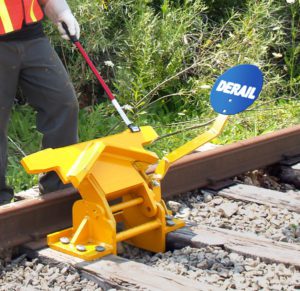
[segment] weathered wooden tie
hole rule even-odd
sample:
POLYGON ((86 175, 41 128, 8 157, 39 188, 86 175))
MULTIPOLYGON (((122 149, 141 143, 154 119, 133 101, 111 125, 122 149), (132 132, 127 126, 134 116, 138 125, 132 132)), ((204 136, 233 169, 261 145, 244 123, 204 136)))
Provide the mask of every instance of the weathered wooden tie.
POLYGON ((264 262, 281 263, 288 265, 293 265, 298 268, 300 268, 300 247, 299 245, 275 241, 261 237, 251 233, 242 233, 235 231, 224 229, 211 227, 199 226, 196 231, 192 231, 187 228, 181 229, 169 234, 167 238, 168 246, 172 248, 181 248, 188 245, 194 248, 200 248, 208 246, 221 246, 228 250, 247 256, 261 258, 264 262))
POLYGON ((278 208, 285 209, 299 213, 300 213, 300 196, 298 193, 290 191, 286 193, 267 189, 260 188, 255 186, 245 185, 241 184, 237 184, 224 189, 215 193, 218 195, 230 199, 256 203, 278 208))
POLYGON ((170 272, 159 270, 149 266, 112 255, 107 256, 99 260, 91 261, 87 261, 47 248, 46 248, 41 250, 29 253, 31 257, 35 256, 40 258, 42 262, 49 264, 52 263, 66 263, 71 265, 82 273, 83 277, 92 280, 105 290, 112 288, 120 288, 123 290, 144 290, 159 291, 164 290, 177 291, 194 291, 198 290, 209 291, 222 290, 220 288, 203 283, 198 282, 170 272))

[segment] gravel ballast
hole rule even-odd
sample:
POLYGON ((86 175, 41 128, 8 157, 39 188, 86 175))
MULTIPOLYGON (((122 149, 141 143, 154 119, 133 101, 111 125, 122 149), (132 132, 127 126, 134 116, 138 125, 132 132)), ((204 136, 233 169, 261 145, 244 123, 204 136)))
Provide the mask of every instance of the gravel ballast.
POLYGON ((253 203, 231 200, 218 196, 214 196, 206 192, 201 192, 195 191, 180 196, 177 201, 172 201, 168 203, 170 207, 175 213, 176 217, 181 218, 194 224, 193 229, 197 229, 197 225, 204 225, 229 229, 237 231, 250 232, 277 241, 293 243, 300 243, 300 214, 283 209, 253 203), (211 199, 206 198, 211 195, 211 199), (174 208, 174 202, 176 206, 174 208))
POLYGON ((295 288, 300 288, 300 273, 293 267, 287 267, 282 264, 268 264, 261 262, 259 258, 254 259, 245 257, 233 252, 228 252, 219 247, 210 247, 198 249, 187 247, 180 250, 176 250, 172 252, 161 253, 153 255, 135 248, 126 246, 126 254, 123 256, 154 267, 160 270, 169 271, 217 287, 227 290, 295 290, 295 288))
POLYGON ((37 259, 30 261, 25 259, 18 263, 5 264, 0 261, 0 291, 31 291, 38 290, 61 291, 65 290, 72 291, 101 291, 102 289, 97 286, 97 284, 82 277, 78 271, 69 265, 65 264, 60 264, 46 265, 42 263, 37 259))
MULTIPOLYGON (((300 272, 292 266, 288 267, 282 264, 272 264, 263 262, 258 258, 249 258, 233 252, 227 251, 220 247, 209 247, 198 249, 188 247, 163 254, 152 254, 126 245, 124 253, 125 257, 154 267, 162 270, 166 270, 206 283, 229 290, 300 290, 300 272)), ((214 195, 206 191, 193 191, 178 197, 173 201, 169 201, 168 205, 172 210, 176 217, 186 220, 195 231, 198 225, 224 228, 242 232, 250 232, 273 240, 300 244, 300 214, 283 209, 245 202, 235 201, 214 195)))

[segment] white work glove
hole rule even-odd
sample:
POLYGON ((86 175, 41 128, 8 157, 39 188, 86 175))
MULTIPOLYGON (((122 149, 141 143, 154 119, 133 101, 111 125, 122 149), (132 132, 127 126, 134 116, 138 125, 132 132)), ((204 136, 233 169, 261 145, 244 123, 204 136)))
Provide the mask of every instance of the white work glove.
POLYGON ((78 23, 76 19, 73 15, 70 10, 65 10, 67 11, 63 12, 59 19, 59 20, 57 23, 58 29, 63 39, 69 40, 70 39, 65 30, 62 26, 62 22, 64 22, 67 26, 71 36, 76 36, 76 37, 79 41, 80 35, 80 28, 78 23))
POLYGON ((79 40, 80 34, 80 28, 78 23, 71 11, 66 1, 64 0, 39 0, 40 4, 43 6, 45 14, 48 18, 58 26, 58 29, 60 33, 63 38, 69 40, 69 38, 65 30, 62 26, 62 21, 66 24, 71 35, 71 36, 75 35, 79 40))

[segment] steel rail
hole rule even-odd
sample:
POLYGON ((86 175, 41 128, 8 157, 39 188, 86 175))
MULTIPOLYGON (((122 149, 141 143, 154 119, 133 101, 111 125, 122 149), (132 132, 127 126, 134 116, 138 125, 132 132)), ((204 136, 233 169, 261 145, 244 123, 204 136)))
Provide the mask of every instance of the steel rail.
POLYGON ((175 195, 199 188, 214 184, 225 179, 230 178, 247 171, 257 169, 277 163, 295 156, 300 156, 300 125, 292 127, 256 137, 245 140, 204 152, 200 152, 186 156, 172 166, 163 181, 162 190, 166 199, 175 195))
MULTIPOLYGON (((242 173, 246 171, 255 169, 270 165, 291 157, 300 156, 300 125, 232 144, 223 146, 206 152, 200 152, 189 155, 174 164, 169 171, 163 181, 162 188, 163 196, 167 200, 175 195, 206 186, 242 173)), ((46 234, 71 226, 72 214, 72 206, 75 201, 80 198, 79 194, 75 191, 71 189, 67 189, 45 195, 45 196, 35 199, 21 201, 0 207, 0 250, 43 238, 46 234)), ((153 166, 150 171, 155 169, 153 166)))
POLYGON ((81 197, 73 188, 50 193, 39 198, 25 200, 5 205, 0 207, 0 250, 20 245, 32 241, 38 240, 44 237, 47 233, 51 233, 71 225, 72 215, 72 204, 81 197))

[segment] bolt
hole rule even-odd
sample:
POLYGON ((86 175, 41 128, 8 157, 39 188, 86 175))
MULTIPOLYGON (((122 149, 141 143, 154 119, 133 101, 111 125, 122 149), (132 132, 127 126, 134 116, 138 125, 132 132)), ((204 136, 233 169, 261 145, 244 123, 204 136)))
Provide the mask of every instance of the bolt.
POLYGON ((86 247, 83 245, 76 245, 76 249, 81 252, 85 252, 86 251, 86 247))
POLYGON ((61 243, 64 244, 69 244, 70 242, 69 238, 67 237, 61 237, 60 240, 61 243))
POLYGON ((106 250, 105 247, 99 245, 95 247, 95 250, 98 252, 102 252, 106 250))
POLYGON ((168 220, 172 220, 173 218, 174 217, 170 215, 167 215, 164 217, 168 220))
POLYGON ((155 187, 159 187, 160 185, 160 183, 156 180, 152 180, 152 185, 155 187))
POLYGON ((166 222, 167 226, 175 226, 175 222, 171 220, 167 220, 166 222))

